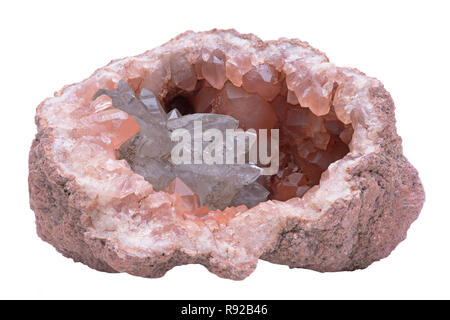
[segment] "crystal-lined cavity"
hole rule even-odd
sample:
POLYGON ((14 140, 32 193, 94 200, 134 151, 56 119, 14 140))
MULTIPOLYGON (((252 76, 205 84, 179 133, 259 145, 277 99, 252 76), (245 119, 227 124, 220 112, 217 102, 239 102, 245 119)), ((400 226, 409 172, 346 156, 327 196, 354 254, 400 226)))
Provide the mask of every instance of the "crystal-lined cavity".
POLYGON ((285 201, 294 197, 302 197, 310 188, 319 183, 321 175, 331 163, 345 156, 353 134, 353 128, 347 120, 342 123, 341 110, 335 109, 332 100, 336 89, 334 68, 311 69, 300 60, 293 61, 289 68, 283 68, 282 58, 275 56, 263 63, 253 64, 250 56, 245 55, 229 58, 219 49, 203 49, 196 58, 184 56, 182 52, 163 59, 163 63, 152 73, 146 73, 138 88, 128 85, 126 81, 120 81, 117 90, 99 90, 93 99, 105 94, 111 98, 113 106, 129 114, 139 126, 136 134, 119 146, 119 155, 128 162, 133 170, 151 183, 156 190, 178 194, 187 207, 198 215, 206 207, 213 210, 242 205, 252 207, 269 199, 285 201), (193 137, 195 121, 202 121, 203 133, 210 129, 217 129, 224 135, 227 129, 276 129, 280 131, 279 151, 279 171, 271 176, 260 176, 261 170, 258 163, 236 165, 195 163, 195 155, 201 154, 207 143, 185 145, 192 156, 192 164, 175 164, 170 155, 174 144, 170 137, 175 130, 184 129, 193 137))

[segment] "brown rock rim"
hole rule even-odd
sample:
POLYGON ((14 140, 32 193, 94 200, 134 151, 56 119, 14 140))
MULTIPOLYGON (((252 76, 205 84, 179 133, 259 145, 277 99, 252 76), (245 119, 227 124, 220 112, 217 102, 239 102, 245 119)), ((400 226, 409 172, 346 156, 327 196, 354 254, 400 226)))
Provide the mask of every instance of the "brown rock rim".
POLYGON ((408 228, 418 216, 424 201, 424 191, 416 171, 402 154, 401 140, 396 132, 393 100, 380 82, 354 69, 335 67, 323 53, 298 40, 263 41, 253 35, 242 35, 233 30, 213 30, 208 32, 187 32, 159 47, 138 56, 115 60, 82 82, 64 87, 54 97, 44 100, 37 109, 36 121, 38 132, 30 150, 29 165, 30 204, 35 213, 38 235, 64 255, 100 271, 123 272, 145 277, 159 277, 175 266, 194 263, 203 265, 210 271, 222 277, 238 280, 247 277, 256 267, 258 259, 300 268, 306 268, 324 272, 360 269, 385 257, 405 238, 408 228), (284 85, 286 101, 300 110, 308 110, 318 117, 326 117, 332 110, 337 120, 352 129, 352 135, 344 134, 340 137, 348 142, 348 153, 328 166, 321 175, 317 185, 311 187, 301 198, 294 197, 286 201, 270 200, 259 204, 253 208, 235 207, 208 212, 205 218, 199 219, 183 206, 179 196, 165 192, 156 192, 150 183, 132 170, 127 162, 118 158, 117 148, 136 132, 132 119, 125 113, 114 108, 107 99, 91 99, 98 89, 114 90, 120 79, 124 79, 136 90, 146 88, 156 93, 163 102, 171 101, 182 91, 194 90, 197 81, 207 81, 213 89, 205 89, 196 108, 207 110, 208 91, 218 90, 231 85, 242 88, 273 105, 284 85), (264 74, 278 72, 258 86, 253 85, 264 74))

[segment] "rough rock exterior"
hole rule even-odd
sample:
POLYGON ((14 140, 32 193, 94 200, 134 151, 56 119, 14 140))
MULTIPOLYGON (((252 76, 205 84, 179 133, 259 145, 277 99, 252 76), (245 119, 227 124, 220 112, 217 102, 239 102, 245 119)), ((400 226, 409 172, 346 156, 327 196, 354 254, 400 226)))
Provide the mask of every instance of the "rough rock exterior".
MULTIPOLYGON (((38 132, 31 148, 29 162, 29 186, 31 207, 35 212, 38 235, 64 255, 98 270, 109 272, 124 272, 145 277, 159 277, 174 266, 193 263, 201 264, 219 276, 232 279, 245 279, 256 267, 258 259, 295 267, 324 271, 352 270, 365 267, 387 256, 405 237, 410 224, 417 218, 424 201, 424 192, 416 171, 402 154, 401 141, 396 132, 393 101, 380 82, 355 70, 333 66, 325 55, 301 41, 284 39, 264 42, 252 35, 242 35, 234 31, 214 30, 202 33, 187 32, 160 47, 138 56, 114 61, 82 82, 65 87, 52 98, 45 100, 38 108, 36 119, 38 132), (321 177, 320 182, 302 196, 285 201, 266 201, 249 210, 244 206, 210 212, 202 219, 190 214, 177 193, 155 192, 150 184, 131 170, 126 161, 117 159, 117 148, 136 133, 127 114, 114 108, 109 100, 91 101, 98 89, 114 90, 122 78, 137 89, 144 87, 156 93, 162 99, 174 92, 174 86, 187 91, 195 86, 192 74, 209 82, 214 89, 221 89, 228 79, 235 85, 257 92, 258 88, 252 87, 250 79, 260 79, 268 67, 256 67, 265 62, 286 75, 287 99, 293 104, 308 108, 317 115, 325 115, 332 105, 341 121, 352 126, 354 133, 346 156, 331 164, 321 177), (188 70, 180 66, 187 62, 195 66, 188 70)), ((269 100, 274 96, 269 89, 277 90, 279 79, 270 78, 263 92, 269 100)))

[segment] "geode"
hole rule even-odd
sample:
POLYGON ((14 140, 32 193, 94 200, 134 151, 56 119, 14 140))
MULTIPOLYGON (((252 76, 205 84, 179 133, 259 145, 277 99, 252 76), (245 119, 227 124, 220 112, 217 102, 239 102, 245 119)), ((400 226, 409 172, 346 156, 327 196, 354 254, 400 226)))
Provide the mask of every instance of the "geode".
MULTIPOLYGON (((354 69, 337 67, 322 53, 300 40, 282 39, 264 42, 253 35, 242 35, 233 30, 213 30, 199 33, 187 32, 157 48, 138 56, 113 61, 82 82, 67 86, 38 106, 36 118, 38 132, 31 148, 29 162, 29 187, 31 208, 35 211, 38 235, 64 255, 100 271, 123 272, 145 277, 159 277, 174 266, 195 263, 222 277, 238 280, 246 277, 254 270, 259 259, 298 268, 307 268, 323 272, 361 269, 387 256, 403 240, 410 225, 418 216, 424 201, 424 191, 416 171, 402 154, 401 140, 396 132, 393 100, 380 82, 354 69), (280 129, 280 164, 277 174, 246 181, 226 197, 219 188, 210 188, 215 202, 203 207, 200 202, 209 203, 196 194, 195 176, 204 172, 190 167, 172 169, 163 156, 171 148, 165 132, 168 121, 193 118, 205 113, 230 116, 238 122, 241 129, 280 129), (127 113, 119 106, 121 102, 102 93, 120 92, 123 88, 130 90, 127 113), (135 106, 138 96, 143 105, 154 103, 157 107, 144 114, 135 106)), ((236 171, 216 170, 214 174, 221 178, 234 179, 236 171)))

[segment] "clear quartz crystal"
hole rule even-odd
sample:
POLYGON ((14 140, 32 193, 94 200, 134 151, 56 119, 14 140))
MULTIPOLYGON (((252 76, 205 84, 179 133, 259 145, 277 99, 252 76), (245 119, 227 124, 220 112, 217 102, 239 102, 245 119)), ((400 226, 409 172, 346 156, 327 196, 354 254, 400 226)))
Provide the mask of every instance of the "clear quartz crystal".
POLYGON ((136 98, 134 92, 131 88, 125 81, 121 80, 116 91, 105 90, 101 89, 94 95, 94 99, 101 95, 108 95, 112 100, 113 106, 129 114, 139 125, 141 129, 135 136, 128 140, 125 144, 121 146, 122 150, 126 148, 134 148, 136 157, 145 157, 152 158, 163 157, 170 153, 173 144, 170 138, 170 134, 165 125, 167 116, 158 100, 151 91, 143 89, 141 93, 143 101, 136 98))
POLYGON ((203 131, 210 129, 218 129, 222 132, 225 132, 226 129, 237 129, 239 125, 239 121, 234 118, 230 116, 210 113, 196 113, 177 118, 171 119, 167 122, 167 126, 169 130, 173 130, 181 128, 187 129, 193 137, 194 129, 194 121, 201 121, 203 131))
POLYGON ((266 201, 268 196, 270 192, 266 189, 258 182, 254 182, 247 185, 240 189, 234 197, 231 202, 231 206, 245 205, 249 208, 251 208, 262 202, 266 201))
POLYGON ((201 204, 211 209, 223 209, 230 205, 230 203, 238 191, 245 186, 255 181, 261 175, 261 169, 252 165, 226 165, 184 164, 174 166, 175 174, 188 184, 196 191, 200 198, 201 204))
POLYGON ((166 122, 167 122, 168 116, 164 110, 164 109, 157 98, 154 93, 144 88, 140 91, 140 99, 145 106, 147 111, 150 116, 150 121, 154 122, 158 122, 161 126, 165 126, 166 122))
MULTIPOLYGON (((153 185, 154 189, 168 191, 171 185, 174 192, 174 181, 178 181, 178 185, 186 184, 191 187, 198 197, 201 205, 206 206, 211 210, 224 209, 229 205, 237 206, 243 204, 252 207, 258 203, 267 199, 268 191, 255 181, 260 175, 262 170, 254 164, 225 164, 226 144, 226 131, 237 129, 239 125, 239 121, 228 115, 208 113, 197 113, 183 116, 176 108, 167 113, 153 92, 144 88, 137 99, 133 90, 125 81, 120 81, 117 90, 99 90, 94 97, 94 99, 101 95, 108 95, 112 100, 113 106, 128 113, 140 125, 140 131, 119 148, 120 156, 127 160, 134 172, 142 176, 153 185), (177 129, 187 129, 193 139, 197 121, 201 122, 201 134, 210 129, 218 129, 223 135, 223 159, 224 164, 174 164, 169 161, 170 153, 174 144, 170 138, 170 133, 177 129)), ((200 145, 202 152, 211 141, 203 141, 200 145)), ((249 149, 249 141, 246 139, 246 154, 249 149)), ((234 137, 236 146, 240 137, 234 137)), ((234 160, 238 156, 235 149, 234 160)), ((194 154, 195 149, 188 151, 194 154)))
MULTIPOLYGON (((174 165, 174 170, 177 176, 179 177, 194 189, 199 195, 201 203, 211 209, 223 209, 230 205, 230 202, 238 191, 246 185, 251 183, 257 179, 261 173, 261 169, 253 165, 247 164, 236 165, 225 164, 225 158, 227 149, 227 145, 225 140, 226 134, 226 130, 231 129, 233 130, 238 128, 239 122, 231 116, 210 113, 202 114, 198 113, 184 116, 173 120, 169 120, 167 125, 170 130, 174 130, 183 128, 189 131, 192 137, 194 136, 194 125, 195 121, 201 121, 203 133, 209 129, 217 129, 224 135, 223 156, 223 164, 184 164, 174 165)), ((202 151, 211 142, 202 142, 202 151)), ((233 154, 235 159, 239 156, 236 149, 233 154)), ((248 151, 248 140, 247 142, 245 151, 248 151)), ((233 140, 235 144, 239 136, 233 140)), ((195 153, 195 144, 193 150, 195 153)))
POLYGON ((171 120, 179 118, 182 116, 180 112, 179 112, 177 108, 173 109, 169 112, 167 116, 168 120, 171 120))

